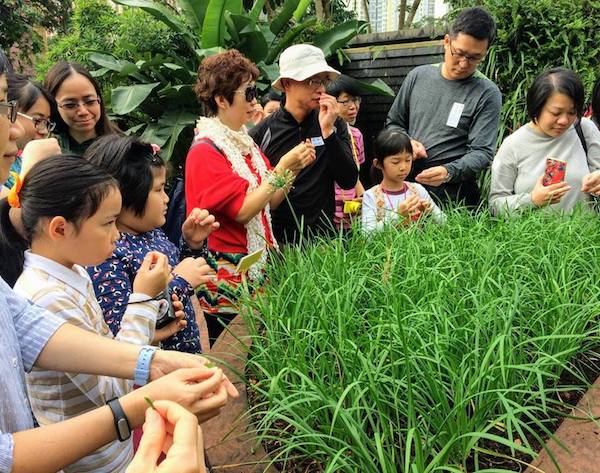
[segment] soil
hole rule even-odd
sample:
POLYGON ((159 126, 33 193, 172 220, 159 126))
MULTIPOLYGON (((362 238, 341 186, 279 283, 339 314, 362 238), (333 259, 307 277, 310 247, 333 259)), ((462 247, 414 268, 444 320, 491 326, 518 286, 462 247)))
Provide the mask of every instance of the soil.
MULTIPOLYGON (((473 456, 467 460, 467 472, 472 472, 487 468, 505 469, 510 471, 523 472, 527 469, 532 459, 530 456, 517 452, 514 459, 507 446, 491 441, 487 441, 480 444, 481 449, 497 453, 491 454, 478 453, 479 469, 475 468, 473 456)), ((600 375, 600 347, 596 347, 572 362, 572 367, 583 375, 589 387, 600 375)), ((554 399, 562 402, 563 406, 559 409, 563 415, 559 418, 549 419, 546 425, 548 429, 554 432, 558 429, 563 419, 579 401, 587 390, 583 386, 570 391, 554 394, 554 399)), ((320 473, 324 472, 324 466, 315 461, 298 456, 297 458, 293 458, 285 464, 279 462, 275 464, 278 469, 287 473, 320 473)), ((561 386, 581 386, 581 381, 574 376, 566 369, 557 384, 561 386)), ((248 388, 248 406, 256 405, 260 400, 255 390, 250 387, 257 382, 251 378, 248 388)), ((262 443, 267 452, 274 452, 282 445, 276 439, 262 443)), ((271 433, 275 438, 279 432, 286 430, 287 426, 285 422, 281 421, 274 424, 271 433)), ((543 445, 531 434, 527 440, 533 450, 540 451, 543 445)), ((537 434, 544 442, 548 440, 548 436, 542 431, 538 429, 537 434)), ((489 433, 502 436, 503 432, 497 431, 489 433)))

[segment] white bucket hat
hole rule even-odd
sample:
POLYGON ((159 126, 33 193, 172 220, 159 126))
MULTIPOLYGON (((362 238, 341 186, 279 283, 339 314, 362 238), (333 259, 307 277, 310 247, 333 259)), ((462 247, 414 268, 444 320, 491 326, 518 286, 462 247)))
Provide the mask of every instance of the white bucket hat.
POLYGON ((320 48, 307 44, 298 44, 285 49, 281 54, 279 61, 280 76, 272 83, 273 87, 282 91, 281 79, 286 78, 292 79, 298 81, 302 81, 317 74, 325 72, 329 73, 330 79, 335 80, 341 73, 334 69, 327 64, 324 54, 320 48))

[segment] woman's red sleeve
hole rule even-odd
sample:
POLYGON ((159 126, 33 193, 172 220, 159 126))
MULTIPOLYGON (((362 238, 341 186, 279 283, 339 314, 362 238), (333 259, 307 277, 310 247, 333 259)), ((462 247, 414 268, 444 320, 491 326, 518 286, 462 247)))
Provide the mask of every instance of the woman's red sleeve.
POLYGON ((208 143, 200 143, 192 148, 188 153, 186 162, 185 181, 186 206, 188 213, 195 207, 206 209, 211 213, 225 215, 233 220, 237 217, 245 199, 248 186, 248 181, 234 173, 228 160, 208 143))

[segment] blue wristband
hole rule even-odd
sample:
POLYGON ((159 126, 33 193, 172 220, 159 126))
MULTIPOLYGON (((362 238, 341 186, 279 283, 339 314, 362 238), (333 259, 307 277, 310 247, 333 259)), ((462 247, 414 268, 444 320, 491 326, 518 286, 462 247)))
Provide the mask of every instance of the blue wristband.
POLYGON ((139 386, 143 386, 148 383, 150 375, 150 365, 153 357, 155 353, 158 348, 153 346, 143 346, 140 351, 135 370, 134 379, 134 383, 139 386))

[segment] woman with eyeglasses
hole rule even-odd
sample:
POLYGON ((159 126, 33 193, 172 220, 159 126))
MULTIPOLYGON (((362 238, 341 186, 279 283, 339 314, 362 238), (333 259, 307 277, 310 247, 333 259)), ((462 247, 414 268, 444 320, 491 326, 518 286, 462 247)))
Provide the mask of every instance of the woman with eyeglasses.
MULTIPOLYGON (((21 153, 26 144, 34 140, 46 138, 56 125, 49 119, 51 111, 51 105, 52 99, 49 93, 39 84, 30 80, 23 75, 13 74, 9 77, 8 86, 8 101, 17 101, 17 119, 23 130, 23 131, 17 143, 19 151, 13 164, 10 171, 19 174, 21 170, 22 160, 21 153)), ((4 185, 10 189, 14 183, 14 178, 12 173, 4 185)))
POLYGON ((51 118, 56 124, 56 134, 63 153, 82 155, 96 138, 103 135, 113 133, 121 133, 118 129, 109 119, 101 96, 101 92, 98 84, 88 71, 80 64, 72 62, 60 61, 49 70, 45 78, 44 85, 53 97, 51 118))
MULTIPOLYGON (((327 93, 336 98, 338 106, 338 114, 347 124, 355 163, 360 172, 361 165, 365 163, 364 142, 362 133, 355 125, 361 102, 360 91, 356 82, 349 76, 342 75, 327 88, 327 93)), ((342 189, 338 184, 334 182, 335 196, 335 211, 333 220, 336 228, 348 231, 351 227, 352 221, 356 218, 360 219, 360 208, 358 202, 361 202, 365 189, 359 178, 354 188, 347 190, 342 189), (351 205, 350 202, 357 202, 351 205)))
POLYGON ((196 207, 208 210, 222 226, 209 235, 207 261, 216 272, 216 279, 199 289, 197 293, 206 318, 211 345, 238 311, 237 301, 241 290, 242 275, 237 271, 238 262, 245 256, 262 251, 256 263, 249 268, 248 281, 251 287, 259 287, 263 282, 263 272, 268 250, 277 246, 272 230, 270 212, 282 202, 300 170, 315 160, 314 146, 308 142, 302 142, 282 157, 274 168, 248 134, 245 124, 251 120, 257 100, 256 80, 259 74, 258 68, 238 51, 231 50, 205 58, 199 67, 195 93, 209 116, 198 119, 194 140, 187 156, 185 175, 186 206, 188 210, 196 207))

